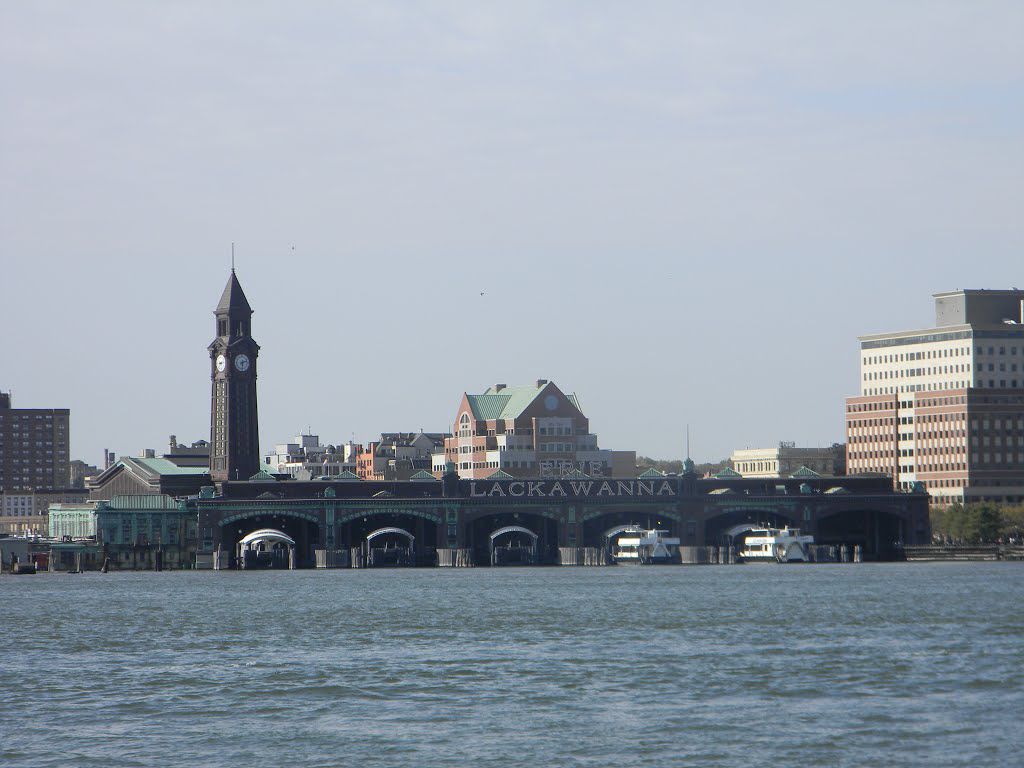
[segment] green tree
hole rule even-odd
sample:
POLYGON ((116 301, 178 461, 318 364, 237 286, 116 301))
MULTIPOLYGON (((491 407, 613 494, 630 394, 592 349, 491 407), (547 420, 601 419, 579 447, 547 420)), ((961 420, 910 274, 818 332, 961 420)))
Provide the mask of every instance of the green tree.
POLYGON ((1024 537, 1024 505, 1019 504, 1015 505, 1008 505, 1002 508, 1002 535, 1009 538, 1019 541, 1024 537))
POLYGON ((945 537, 949 538, 955 543, 961 543, 965 540, 967 532, 967 514, 963 504, 955 502, 937 514, 938 531, 945 537))
POLYGON ((1000 537, 1002 530, 1002 516, 999 506, 991 502, 984 502, 971 505, 969 518, 970 526, 971 543, 995 543, 1000 537))

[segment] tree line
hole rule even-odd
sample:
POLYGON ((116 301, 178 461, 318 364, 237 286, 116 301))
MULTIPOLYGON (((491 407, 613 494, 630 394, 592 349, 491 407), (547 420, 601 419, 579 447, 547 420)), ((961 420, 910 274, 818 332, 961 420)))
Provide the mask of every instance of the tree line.
POLYGON ((1024 539, 1024 504, 1014 505, 1002 505, 991 502, 978 502, 965 505, 958 502, 943 509, 933 509, 930 514, 933 539, 941 543, 970 545, 1004 543, 1021 543, 1024 539))

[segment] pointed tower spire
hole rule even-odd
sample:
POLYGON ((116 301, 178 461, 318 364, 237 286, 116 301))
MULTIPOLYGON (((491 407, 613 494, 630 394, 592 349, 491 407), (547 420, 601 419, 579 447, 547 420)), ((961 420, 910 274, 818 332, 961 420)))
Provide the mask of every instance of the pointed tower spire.
POLYGON ((231 273, 215 311, 217 313, 224 313, 247 312, 250 316, 253 312, 237 277, 233 267, 231 273))

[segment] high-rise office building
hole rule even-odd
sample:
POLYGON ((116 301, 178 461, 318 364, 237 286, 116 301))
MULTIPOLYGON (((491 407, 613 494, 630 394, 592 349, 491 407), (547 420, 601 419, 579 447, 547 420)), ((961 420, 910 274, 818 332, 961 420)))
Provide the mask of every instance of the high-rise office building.
POLYGON ((861 395, 846 399, 848 473, 877 472, 891 475, 897 488, 922 483, 937 505, 988 499, 1013 502, 1024 500, 1024 290, 962 290, 935 294, 936 323, 933 328, 860 336, 861 395))

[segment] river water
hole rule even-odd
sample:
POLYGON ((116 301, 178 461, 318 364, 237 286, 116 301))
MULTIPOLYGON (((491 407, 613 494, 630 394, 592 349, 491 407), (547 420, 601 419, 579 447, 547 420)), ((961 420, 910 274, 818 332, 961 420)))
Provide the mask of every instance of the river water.
POLYGON ((1024 765, 1024 563, 969 563, 351 571, 129 573, 0 577, 4 648, 0 668, 0 766, 95 766, 696 765, 1024 765))

